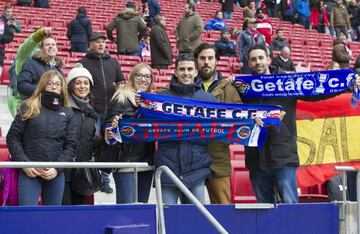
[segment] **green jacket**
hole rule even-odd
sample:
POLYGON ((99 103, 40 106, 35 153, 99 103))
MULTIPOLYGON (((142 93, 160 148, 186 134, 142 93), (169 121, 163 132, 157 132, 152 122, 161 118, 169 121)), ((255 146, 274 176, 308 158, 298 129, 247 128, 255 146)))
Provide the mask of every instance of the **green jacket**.
POLYGON ((138 36, 144 32, 146 27, 146 23, 142 17, 138 12, 131 8, 126 8, 121 12, 119 13, 107 27, 107 35, 110 40, 114 41, 114 38, 112 32, 116 27, 116 37, 117 49, 118 53, 123 53, 125 52, 129 54, 134 53, 138 50, 139 41, 138 36))
POLYGON ((180 21, 177 27, 175 32, 177 40, 177 48, 180 52, 191 53, 195 50, 195 48, 201 44, 201 34, 203 30, 203 22, 201 17, 195 12, 191 14, 183 16, 180 21), (187 39, 190 41, 185 41, 187 39))

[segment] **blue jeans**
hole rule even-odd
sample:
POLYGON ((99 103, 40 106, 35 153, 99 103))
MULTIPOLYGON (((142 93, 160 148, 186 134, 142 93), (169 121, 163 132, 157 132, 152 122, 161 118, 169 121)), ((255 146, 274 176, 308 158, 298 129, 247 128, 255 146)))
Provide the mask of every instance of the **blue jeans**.
POLYGON ((232 19, 233 17, 233 12, 223 12, 223 18, 226 19, 232 19))
POLYGON ((297 23, 298 23, 302 25, 307 29, 311 28, 310 27, 310 21, 309 17, 305 17, 305 16, 299 14, 297 19, 297 23))
POLYGON ((278 192, 280 196, 283 203, 298 203, 298 196, 296 184, 296 167, 288 166, 284 166, 284 167, 267 171, 257 170, 250 170, 250 177, 252 185, 256 198, 259 203, 275 203, 275 198, 276 194, 274 188, 278 192))
MULTIPOLYGON (((135 188, 134 181, 134 172, 121 172, 119 173, 112 173, 115 181, 116 191, 116 203, 119 204, 127 203, 131 203, 135 202, 134 197, 135 192, 134 189, 135 188)), ((138 172, 138 201, 143 203, 147 203, 149 198, 150 190, 152 182, 153 171, 138 172)))
POLYGON ((50 180, 45 180, 40 177, 31 178, 26 175, 22 170, 20 170, 18 182, 19 206, 36 206, 38 205, 40 194, 41 196, 43 205, 61 205, 62 201, 65 183, 64 176, 64 172, 59 173, 54 179, 50 180))
MULTIPOLYGON (((173 204, 177 204, 178 199, 181 195, 181 191, 176 187, 170 186, 164 186, 162 187, 162 191, 163 203, 164 203, 168 205, 173 204)), ((203 204, 205 203, 204 188, 204 181, 194 185, 190 188, 189 189, 198 200, 203 204)), ((182 203, 185 204, 192 204, 190 200, 184 195, 183 197, 182 195, 182 203)))

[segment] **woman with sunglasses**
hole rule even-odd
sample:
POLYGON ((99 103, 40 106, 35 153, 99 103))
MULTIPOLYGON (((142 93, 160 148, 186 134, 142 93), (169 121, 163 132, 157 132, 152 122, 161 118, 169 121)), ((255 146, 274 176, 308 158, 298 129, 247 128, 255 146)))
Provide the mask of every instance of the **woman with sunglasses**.
MULTIPOLYGON (((144 63, 139 63, 133 67, 130 73, 128 83, 122 87, 119 88, 113 96, 105 122, 112 125, 112 127, 116 127, 121 118, 137 118, 141 117, 136 113, 138 106, 135 100, 136 98, 137 92, 151 92, 153 81, 151 67, 144 63)), ((120 162, 147 162, 153 166, 154 143, 140 142, 135 143, 116 143, 112 146, 113 150, 112 154, 119 155, 118 160, 120 162)), ((136 202, 134 198, 135 194, 134 175, 133 168, 114 169, 113 174, 116 187, 116 204, 136 202)), ((153 167, 148 168, 143 170, 139 169, 138 178, 138 202, 148 203, 153 173, 153 167)), ((108 128, 105 133, 105 141, 110 144, 108 140, 113 136, 111 132, 108 128)))
MULTIPOLYGON (((32 96, 21 104, 19 112, 16 116, 11 126, 7 136, 7 143, 13 161, 20 161, 27 162, 36 161, 61 162, 72 161, 76 147, 76 128, 73 111, 69 108, 67 88, 64 80, 58 71, 52 70, 43 74, 32 96)), ((19 205, 26 206, 36 206, 41 195, 43 205, 60 205, 61 203, 64 190, 64 174, 63 169, 57 168, 23 168, 19 173, 18 185, 19 201, 19 205)))

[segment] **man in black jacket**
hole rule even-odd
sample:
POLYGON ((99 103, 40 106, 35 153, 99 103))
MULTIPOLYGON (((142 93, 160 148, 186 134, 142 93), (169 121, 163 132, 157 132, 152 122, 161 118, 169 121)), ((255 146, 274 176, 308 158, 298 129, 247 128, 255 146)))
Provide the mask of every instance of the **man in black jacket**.
MULTIPOLYGON (((115 59, 111 58, 110 54, 106 51, 105 47, 105 43, 106 37, 100 33, 94 33, 90 38, 90 49, 83 59, 79 61, 91 74, 94 80, 94 84, 91 90, 93 97, 92 105, 98 116, 98 119, 96 125, 96 130, 98 134, 99 134, 108 110, 108 106, 111 99, 115 91, 117 86, 124 82, 124 77, 122 73, 121 68, 119 64, 115 59)), ((108 193, 112 193, 113 191, 109 184, 110 181, 108 175, 104 173, 103 177, 104 183, 102 191, 108 193)))
POLYGON ((170 41, 166 32, 165 26, 166 24, 165 17, 160 15, 156 15, 154 19, 155 25, 152 27, 150 35, 151 62, 151 66, 154 68, 159 69, 164 69, 168 67, 168 66, 172 64, 172 50, 170 41))
MULTIPOLYGON (((265 104, 280 105, 286 113, 281 122, 280 130, 278 131, 273 128, 268 128, 268 135, 265 141, 262 149, 251 147, 245 147, 245 165, 249 169, 252 186, 258 202, 265 203, 273 203, 276 201, 275 190, 278 192, 283 203, 298 203, 298 197, 296 183, 296 169, 299 165, 299 160, 297 150, 296 109, 297 101, 297 97, 288 97, 284 98, 242 98, 244 103, 255 104, 265 104)), ((254 74, 272 74, 281 73, 280 69, 274 66, 269 66, 270 60, 268 52, 266 48, 260 45, 256 45, 248 51, 249 65, 254 74)), ((326 95, 322 96, 305 98, 309 101, 315 101, 333 97, 336 95, 326 95)), ((360 82, 359 75, 356 79, 356 83, 359 88, 360 82)))
POLYGON ((281 49, 281 53, 279 55, 272 59, 272 64, 277 66, 281 68, 283 71, 288 72, 296 72, 294 64, 291 58, 290 57, 290 48, 286 46, 281 49))

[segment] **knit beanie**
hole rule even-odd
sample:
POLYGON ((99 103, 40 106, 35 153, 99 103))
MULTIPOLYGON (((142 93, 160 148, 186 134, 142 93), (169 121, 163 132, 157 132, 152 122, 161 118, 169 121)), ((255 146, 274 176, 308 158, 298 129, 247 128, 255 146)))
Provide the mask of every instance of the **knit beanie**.
POLYGON ((81 63, 76 63, 73 68, 69 71, 66 81, 66 83, 68 86, 71 82, 72 81, 78 77, 85 77, 89 79, 92 86, 94 85, 93 79, 91 74, 86 68, 85 69, 81 63))

